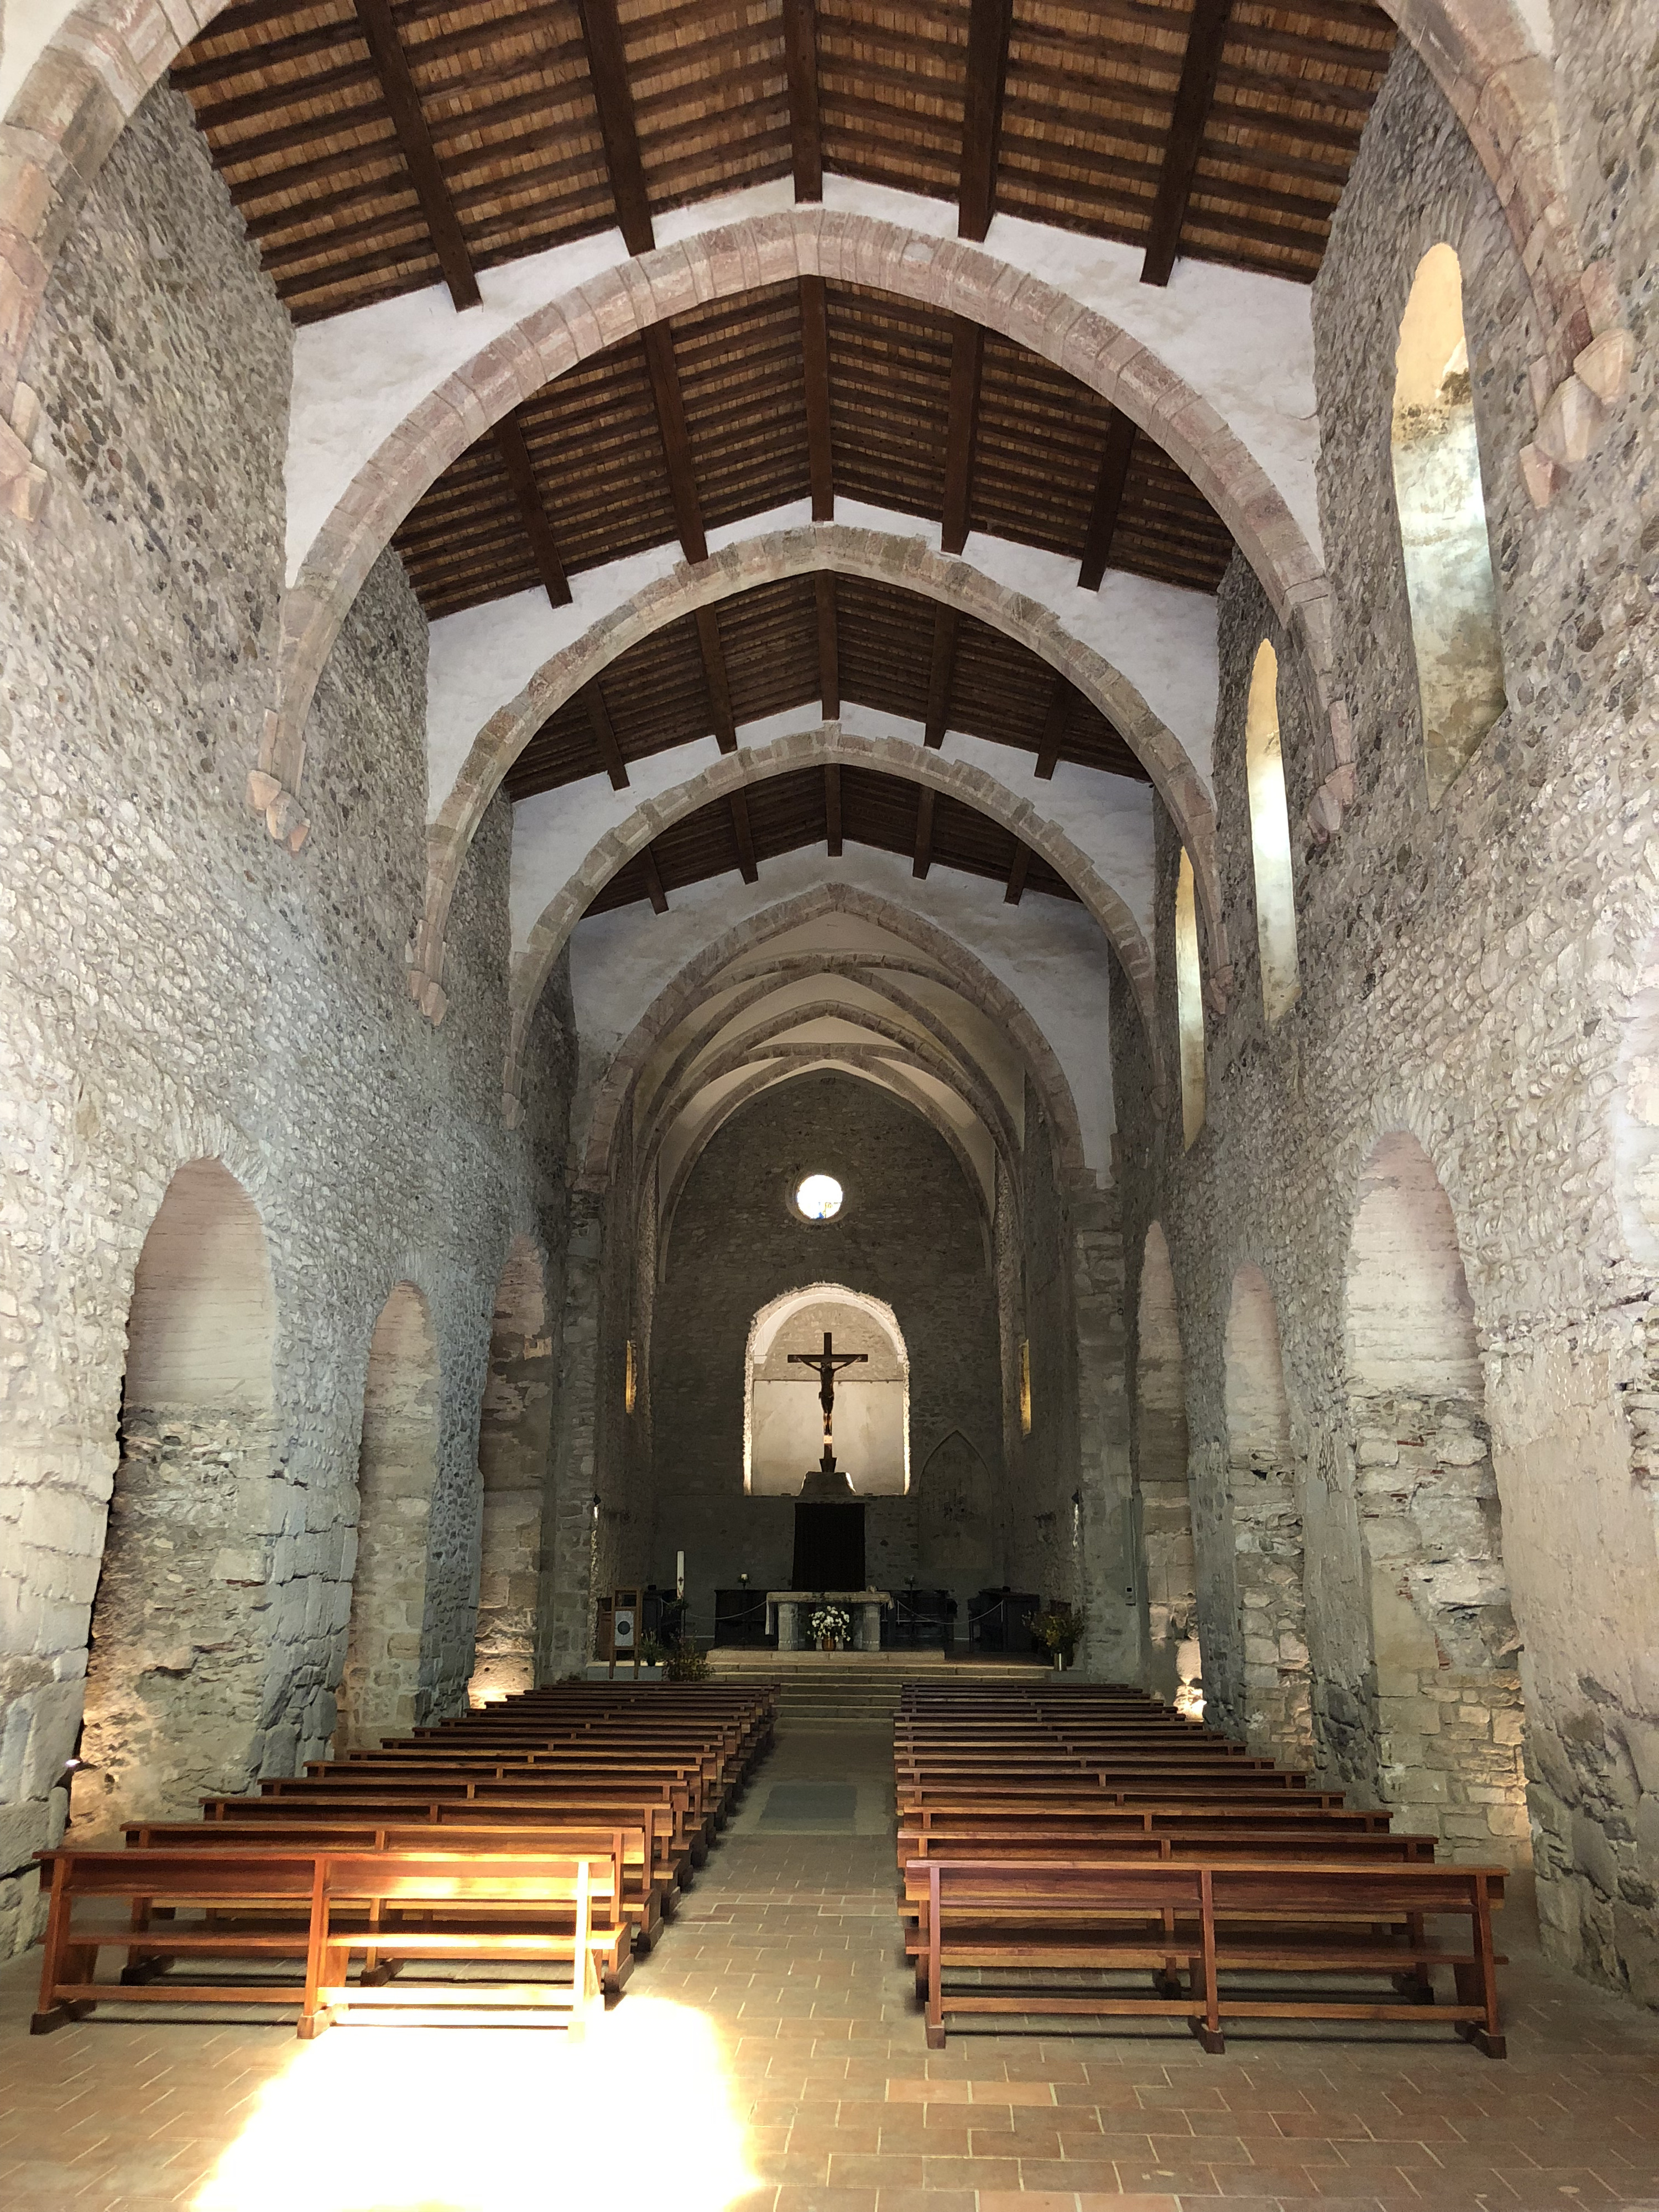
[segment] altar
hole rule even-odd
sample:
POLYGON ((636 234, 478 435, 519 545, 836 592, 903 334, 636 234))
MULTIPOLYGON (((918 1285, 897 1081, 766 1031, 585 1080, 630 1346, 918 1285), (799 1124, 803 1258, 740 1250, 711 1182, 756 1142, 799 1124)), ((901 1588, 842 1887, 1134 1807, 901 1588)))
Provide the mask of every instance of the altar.
POLYGON ((779 1651, 811 1649, 811 1615, 820 1605, 836 1604, 848 1612, 853 1623, 853 1648, 861 1651, 879 1651, 881 1609, 892 1606, 891 1593, 866 1589, 856 1591, 767 1591, 768 1632, 775 1626, 779 1651))

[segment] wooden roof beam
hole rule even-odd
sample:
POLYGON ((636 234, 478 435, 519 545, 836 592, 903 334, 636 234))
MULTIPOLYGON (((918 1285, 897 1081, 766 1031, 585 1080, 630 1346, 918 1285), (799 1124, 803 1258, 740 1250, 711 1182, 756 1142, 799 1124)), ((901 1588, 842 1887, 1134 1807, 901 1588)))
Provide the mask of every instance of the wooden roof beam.
POLYGON ((823 161, 819 102, 816 0, 784 0, 783 14, 790 105, 793 165, 795 198, 798 202, 822 201, 823 161))
POLYGON ((947 724, 957 629, 957 611, 941 605, 936 609, 929 681, 929 690, 924 741, 927 748, 937 750, 942 746, 947 724))
POLYGON ((578 0, 592 89, 618 223, 630 255, 650 252, 654 245, 653 228, 623 36, 615 0, 578 0))
POLYGON ((836 858, 842 856, 843 844, 840 764, 826 763, 824 769, 824 781, 827 850, 829 857, 836 858))
POLYGON ((915 832, 913 861, 913 878, 925 880, 929 872, 933 859, 933 823, 936 794, 932 787, 921 787, 918 792, 915 832))
POLYGON ((1091 592, 1099 590, 1120 516, 1137 427, 1128 416, 1115 407, 1110 413, 1079 579, 1079 587, 1091 592))
POLYGON ((356 11, 378 75, 400 151, 455 308, 459 311, 480 304, 481 295, 470 251, 425 119, 419 93, 395 26, 390 0, 355 0, 356 11))
POLYGON ((757 881, 758 870, 745 791, 739 789, 730 794, 729 804, 732 823, 737 843, 741 876, 745 883, 753 884, 757 881))
POLYGON ((1042 780, 1051 780, 1054 775, 1069 715, 1071 702, 1071 689, 1065 677, 1055 674, 1035 768, 1035 775, 1042 780))
POLYGON ((981 325, 957 317, 954 325, 947 420, 947 435, 941 548, 948 554, 961 554, 969 532, 974 456, 983 360, 984 331, 981 325))
POLYGON ((711 711, 713 732, 721 754, 736 751, 737 737, 726 666, 717 615, 712 607, 697 608, 694 616, 711 711))
POLYGON ((1031 858, 1030 850, 1023 842, 1016 839, 1013 857, 1005 890, 1005 902, 1012 905, 1019 904, 1025 884, 1031 858))
POLYGON ((833 572, 821 570, 815 578, 821 708, 825 721, 840 719, 841 700, 839 680, 839 631, 836 587, 833 572))
POLYGON ((550 604, 556 607, 570 603, 572 595, 550 523, 547 515, 524 434, 515 410, 495 425, 494 439, 514 492, 540 577, 550 604))
POLYGON ((687 560, 696 566, 707 561, 708 551, 681 387, 669 325, 660 322, 647 327, 642 337, 678 536, 687 560))
POLYGON ((958 206, 958 234, 964 239, 983 241, 994 211, 999 148, 1012 0, 970 0, 958 206))
POLYGON ((1140 282, 1162 286, 1168 283, 1176 258, 1217 84, 1232 0, 1195 0, 1149 230, 1140 282))
POLYGON ((811 508, 813 520, 833 520, 835 508, 830 376, 825 280, 808 274, 799 280, 811 508))
POLYGON ((653 912, 659 915, 668 912, 668 901, 653 845, 647 844, 643 849, 641 857, 647 893, 653 912))
POLYGON ((614 789, 620 790, 629 787, 628 772, 599 680, 595 678, 583 687, 581 696, 594 738, 599 759, 614 789))

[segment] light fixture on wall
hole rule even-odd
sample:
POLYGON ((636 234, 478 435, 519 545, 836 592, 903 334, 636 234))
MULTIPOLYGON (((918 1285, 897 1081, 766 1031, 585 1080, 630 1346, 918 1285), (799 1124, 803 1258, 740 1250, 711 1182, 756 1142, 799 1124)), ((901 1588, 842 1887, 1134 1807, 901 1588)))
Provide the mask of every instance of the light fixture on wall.
POLYGON ((1030 1436, 1033 1424, 1030 1344, 1028 1340, 1021 1340, 1018 1352, 1018 1388, 1020 1426, 1022 1436, 1030 1436))
POLYGON ((1081 1521, 1083 1504, 1083 1496, 1079 1488, 1072 1492, 1071 1503, 1073 1508, 1073 1544, 1080 1544, 1081 1534, 1081 1521))
POLYGON ((635 1413, 637 1401, 637 1355, 635 1341, 630 1339, 626 1341, 625 1352, 624 1395, 625 1412, 630 1416, 635 1413))
POLYGON ((600 1519, 601 1500, 599 1494, 595 1491, 592 1498, 592 1520, 593 1527, 597 1528, 600 1519))

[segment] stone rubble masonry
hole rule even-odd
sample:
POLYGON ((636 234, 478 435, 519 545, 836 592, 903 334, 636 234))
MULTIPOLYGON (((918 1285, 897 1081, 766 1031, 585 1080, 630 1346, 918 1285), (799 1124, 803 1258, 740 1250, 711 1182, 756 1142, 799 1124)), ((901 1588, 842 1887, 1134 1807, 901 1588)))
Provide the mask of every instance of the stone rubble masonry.
MULTIPOLYGON (((1659 1563, 1652 1472, 1659 1239, 1627 1163, 1656 1115, 1641 1076, 1659 892, 1653 362, 1638 355, 1634 392, 1605 441, 1540 513, 1505 463, 1533 415, 1528 367, 1542 349, 1528 281, 1487 179, 1419 63, 1401 51, 1369 123, 1314 295, 1325 544, 1330 549, 1335 662, 1353 713, 1358 793, 1339 840, 1295 852, 1302 998, 1268 1030, 1255 957, 1243 735, 1249 670, 1264 635, 1286 665, 1297 649, 1239 562, 1223 584, 1216 773, 1218 871, 1237 966, 1234 998, 1208 1024, 1208 1123, 1183 1155, 1178 1122, 1156 1114, 1131 1003, 1115 994, 1114 1048, 1129 1254, 1158 1220, 1171 1249, 1185 1354, 1206 1681, 1215 1714, 1241 1730, 1244 1656, 1221 1530, 1222 1336, 1231 1279, 1245 1261, 1264 1267, 1278 1299, 1294 1459, 1303 1471, 1307 1626, 1321 1769, 1374 1796, 1410 1786, 1461 1850, 1526 1852, 1512 1827, 1515 1738, 1522 1739, 1544 1938, 1554 1956, 1659 2004, 1659 1563), (1380 1695, 1368 1546, 1357 1414, 1345 1387, 1344 1316, 1351 1243, 1365 1162, 1386 1132, 1410 1131, 1448 1194, 1474 1312, 1506 1588, 1520 1644, 1498 1668, 1447 1656, 1380 1695), (1397 325, 1420 256, 1443 238, 1459 252, 1510 705, 1437 809, 1428 804, 1401 557, 1389 480, 1389 426, 1397 325)), ((1656 119, 1639 8, 1557 11, 1572 168, 1587 237, 1613 269, 1634 328, 1651 319, 1659 210, 1633 153, 1656 119)), ((1281 726, 1292 822, 1305 811, 1318 771, 1304 684, 1281 679, 1281 726)), ((1168 976, 1176 845, 1161 830, 1155 951, 1168 976)), ((1159 1019, 1173 1054, 1173 994, 1161 984, 1159 1019)))
MULTIPOLYGON (((153 94, 114 149, 60 258, 31 342, 26 375, 45 405, 50 495, 33 528, 0 515, 0 1952, 28 1940, 36 1884, 13 1875, 62 1830, 62 1764, 74 1746, 117 1443, 128 1310, 140 1248, 176 1168, 197 1157, 221 1159, 259 1210, 276 1305, 271 1493, 283 1500, 261 1595, 259 1691, 234 1787, 325 1749, 345 1650, 344 1594, 370 1332, 393 1285, 411 1281, 430 1304, 440 1396, 419 1698, 427 1713, 455 1709, 470 1669, 477 1560, 477 1424, 496 1283, 512 1232, 530 1235, 556 1269, 563 1248, 562 1148, 571 1079, 568 987, 556 972, 538 1013, 522 1127, 501 1129, 498 1076, 506 1045, 509 810, 490 808, 451 915, 450 1021, 434 1033, 405 994, 402 957, 424 884, 423 621, 394 558, 374 567, 319 684, 310 740, 312 839, 297 856, 280 853, 244 809, 242 783, 272 688, 281 579, 289 330, 179 95, 153 94)), ((213 1465, 212 1423, 179 1447, 213 1465)))

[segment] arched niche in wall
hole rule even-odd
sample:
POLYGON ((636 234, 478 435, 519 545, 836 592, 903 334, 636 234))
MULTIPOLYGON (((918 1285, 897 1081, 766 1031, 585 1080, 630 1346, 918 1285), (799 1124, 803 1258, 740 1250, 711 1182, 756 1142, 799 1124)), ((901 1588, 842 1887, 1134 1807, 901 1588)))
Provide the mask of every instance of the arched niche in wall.
POLYGON ((1246 714, 1246 761, 1258 944, 1265 1015, 1270 1025, 1277 1023, 1299 995, 1294 879, 1278 703, 1278 659, 1271 641, 1262 641, 1253 665, 1246 714))
POLYGON ((929 1454, 916 1482, 916 1571, 918 1582, 927 1589, 945 1589, 957 1597, 960 1618, 966 1621, 967 1597, 981 1588, 997 1586, 1001 1577, 994 1498, 990 1474, 982 1455, 958 1428, 944 1437, 929 1454))
POLYGON ((787 1292, 758 1310, 751 1324, 745 1352, 744 1491, 756 1496, 793 1496, 819 1462, 823 1447, 818 1375, 814 1370, 789 1363, 792 1352, 820 1352, 826 1331, 833 1335, 836 1352, 864 1352, 866 1360, 836 1376, 834 1425, 836 1460, 860 1496, 903 1495, 909 1488, 909 1360, 896 1316, 884 1301, 840 1285, 819 1283, 787 1292))
POLYGON ((82 1753, 87 1771, 74 1795, 77 1826, 112 1829, 121 1819, 192 1811, 201 1795, 244 1790, 257 1776, 269 1595, 268 1493, 273 1463, 275 1298, 263 1224, 252 1200, 219 1160, 202 1158, 180 1166, 170 1182, 139 1254, 130 1311, 117 1468, 91 1623, 82 1753))
POLYGON ((1201 1655, 1198 1638, 1195 1550, 1188 1478, 1189 1441, 1186 1408, 1184 1365, 1173 1271, 1165 1234, 1156 1222, 1147 1232, 1140 1275, 1135 1379, 1133 1472, 1146 1571, 1153 1690, 1194 1718, 1202 1716, 1201 1655))
POLYGON ((1183 1145, 1189 1148, 1202 1131, 1206 1114, 1206 1070, 1202 965, 1194 872, 1190 859, 1183 848, 1178 868, 1175 904, 1175 939, 1176 1006, 1183 1145))
POLYGON ((1292 1451, 1278 1317, 1271 1286, 1260 1267, 1246 1262, 1234 1275, 1224 1342, 1224 1388, 1235 1579, 1242 1613, 1247 1738, 1293 1764, 1308 1764, 1313 1746, 1305 1619, 1303 1499, 1292 1451))
POLYGON ((1441 242, 1419 264, 1401 325, 1391 429, 1392 465, 1421 708, 1426 772, 1431 803, 1437 803, 1506 706, 1496 586, 1490 547, 1462 307, 1462 269, 1454 249, 1441 242))
POLYGON ((1501 1513, 1486 1423, 1483 1370, 1451 1205, 1427 1154, 1412 1134, 1395 1131, 1379 1139, 1363 1171, 1347 1267, 1345 1314, 1346 1381, 1361 1528, 1369 1576, 1377 1710, 1377 1764, 1383 1796, 1443 1838, 1455 1857, 1527 1859, 1529 1845, 1522 1754, 1522 1713, 1516 1632, 1503 1556, 1501 1513))
POLYGON ((550 1448, 555 1374, 541 1258, 532 1241, 521 1235, 512 1243, 498 1286, 492 1325, 489 1372, 481 1413, 478 1451, 482 1512, 480 1582, 473 1672, 468 1686, 469 1702, 477 1706, 534 1686, 536 1617, 550 1448))
POLYGON ((370 1345, 359 1462, 357 1549, 336 1742, 337 1752, 362 1747, 413 1726, 416 1720, 431 1503, 438 1453, 439 1374, 436 1340, 426 1300, 413 1283, 396 1285, 377 1320, 370 1345))

